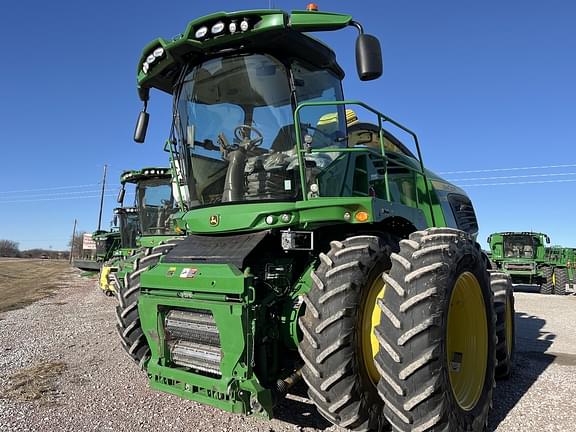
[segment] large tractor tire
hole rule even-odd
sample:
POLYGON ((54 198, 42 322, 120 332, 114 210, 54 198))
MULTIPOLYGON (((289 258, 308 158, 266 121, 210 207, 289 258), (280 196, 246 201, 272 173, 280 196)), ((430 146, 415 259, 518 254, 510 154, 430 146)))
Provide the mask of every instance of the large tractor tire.
POLYGON ((515 342, 515 312, 513 290, 510 277, 508 274, 500 272, 490 272, 490 278, 491 288, 494 295, 494 305, 496 316, 496 332, 498 340, 496 348, 496 356, 497 362, 495 374, 496 379, 505 379, 511 376, 514 358, 515 342))
POLYGON ((349 237, 342 241, 332 241, 328 254, 320 254, 319 266, 312 273, 312 288, 304 298, 306 309, 299 322, 303 335, 299 351, 304 362, 303 377, 309 388, 308 394, 320 413, 333 424, 352 430, 381 430, 387 424, 382 414, 382 402, 377 392, 379 375, 374 363, 374 358, 378 345, 372 332, 379 319, 379 309, 375 306, 384 289, 383 273, 390 269, 390 253, 398 248, 398 239, 384 234, 380 236, 365 235, 349 237))
POLYGON ((392 267, 389 274, 384 275, 386 286, 383 299, 378 303, 383 314, 375 332, 380 345, 375 361, 381 375, 378 390, 384 402, 384 414, 394 431, 485 431, 492 399, 496 361, 496 319, 488 272, 479 247, 470 235, 462 231, 448 228, 432 228, 410 234, 409 239, 400 241, 400 253, 391 255, 392 267))
POLYGON ((152 248, 148 248, 140 252, 135 258, 132 265, 132 271, 126 273, 123 282, 119 284, 117 293, 118 303, 116 310, 117 323, 116 327, 123 347, 130 357, 143 369, 145 362, 149 359, 150 349, 148 343, 141 327, 138 310, 138 300, 140 292, 140 275, 145 271, 155 266, 159 261, 162 256, 176 245, 170 241, 152 248))
POLYGON ((560 268, 558 267, 554 269, 554 294, 559 295, 566 295, 566 286, 568 282, 568 276, 566 268, 560 268))
POLYGON ((543 294, 552 294, 554 285, 553 282, 553 272, 552 268, 546 266, 542 268, 542 272, 544 280, 541 285, 540 288, 540 293, 543 294))

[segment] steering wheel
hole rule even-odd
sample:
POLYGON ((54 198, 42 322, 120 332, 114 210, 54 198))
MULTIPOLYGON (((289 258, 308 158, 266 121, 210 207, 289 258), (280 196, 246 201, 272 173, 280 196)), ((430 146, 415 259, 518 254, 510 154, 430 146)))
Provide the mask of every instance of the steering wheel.
POLYGON ((247 139, 249 140, 248 145, 251 146, 258 146, 262 144, 263 140, 263 134, 257 129, 253 126, 247 125, 239 125, 234 130, 234 136, 238 141, 243 142, 247 139), (252 131, 256 134, 255 138, 251 138, 252 131))

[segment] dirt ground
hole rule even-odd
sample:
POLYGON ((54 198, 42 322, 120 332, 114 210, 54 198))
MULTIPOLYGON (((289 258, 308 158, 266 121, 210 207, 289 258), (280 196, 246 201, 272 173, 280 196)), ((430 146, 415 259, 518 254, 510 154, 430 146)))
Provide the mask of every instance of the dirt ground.
MULTIPOLYGON (((81 277, 80 272, 41 261, 23 263, 28 274, 36 274, 36 286, 40 293, 56 293, 23 308, 0 313, 0 431, 145 431, 232 431, 251 432, 316 431, 335 432, 339 430, 323 419, 306 397, 304 387, 287 397, 276 409, 276 419, 270 421, 226 413, 214 408, 148 389, 146 377, 121 349, 115 331, 114 298, 106 297, 97 289, 96 280, 81 277)), ((545 296, 519 288, 516 294, 517 355, 514 373, 509 380, 497 382, 488 431, 572 431, 576 422, 576 333, 574 327, 576 308, 576 296, 545 296)), ((4 289, 12 283, 0 285, 0 299, 4 289)), ((13 274, 5 267, 1 267, 4 274, 13 274)))
POLYGON ((61 279, 69 275, 71 270, 66 260, 17 259, 10 259, 2 258, 0 261, 0 313, 19 308, 51 295, 54 293, 59 279, 61 279))

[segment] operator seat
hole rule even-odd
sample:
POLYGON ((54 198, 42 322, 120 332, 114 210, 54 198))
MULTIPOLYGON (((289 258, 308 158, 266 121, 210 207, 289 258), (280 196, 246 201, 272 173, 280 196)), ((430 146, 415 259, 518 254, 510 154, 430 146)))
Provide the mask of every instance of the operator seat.
POLYGON ((295 131, 294 125, 290 124, 281 127, 278 132, 272 143, 271 148, 272 152, 284 152, 292 150, 296 144, 296 140, 295 131))

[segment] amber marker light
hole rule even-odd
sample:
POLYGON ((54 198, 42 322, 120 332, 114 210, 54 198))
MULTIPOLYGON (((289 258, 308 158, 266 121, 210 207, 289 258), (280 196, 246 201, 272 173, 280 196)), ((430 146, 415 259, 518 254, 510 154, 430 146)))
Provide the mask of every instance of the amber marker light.
POLYGON ((310 3, 306 6, 306 10, 309 11, 318 11, 319 9, 317 4, 315 3, 310 3))
POLYGON ((367 212, 363 211, 360 211, 355 214, 355 220, 358 222, 365 222, 368 220, 369 216, 367 212))

